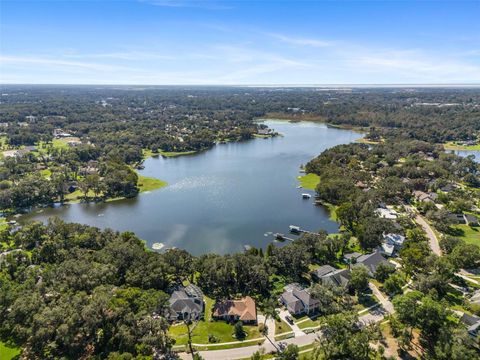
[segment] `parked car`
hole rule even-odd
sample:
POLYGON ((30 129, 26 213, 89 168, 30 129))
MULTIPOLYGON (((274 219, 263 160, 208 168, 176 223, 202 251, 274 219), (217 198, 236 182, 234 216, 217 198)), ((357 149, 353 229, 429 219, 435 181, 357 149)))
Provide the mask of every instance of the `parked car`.
POLYGON ((294 324, 294 321, 292 317, 288 315, 284 318, 286 319, 288 323, 293 324, 294 324))

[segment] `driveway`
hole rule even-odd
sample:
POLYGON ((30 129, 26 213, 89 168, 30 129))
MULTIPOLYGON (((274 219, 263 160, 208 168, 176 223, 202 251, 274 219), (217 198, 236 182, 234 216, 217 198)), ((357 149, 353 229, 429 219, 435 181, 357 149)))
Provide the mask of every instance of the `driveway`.
POLYGON ((395 311, 393 305, 389 299, 385 297, 377 287, 376 285, 371 282, 369 282, 369 287, 372 291, 375 296, 380 302, 383 308, 387 313, 391 314, 395 311))
POLYGON ((284 309, 281 309, 279 313, 279 317, 286 323, 287 323, 295 334, 295 337, 302 336, 306 334, 299 328, 297 324, 292 324, 286 320, 286 316, 288 316, 290 315, 288 311, 284 309))

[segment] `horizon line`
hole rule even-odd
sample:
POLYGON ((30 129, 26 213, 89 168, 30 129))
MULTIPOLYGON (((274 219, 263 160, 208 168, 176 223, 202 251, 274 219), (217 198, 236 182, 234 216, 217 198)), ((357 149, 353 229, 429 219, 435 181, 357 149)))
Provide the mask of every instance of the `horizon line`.
POLYGON ((105 83, 101 84, 73 83, 0 83, 0 86, 102 86, 109 87, 116 86, 125 87, 129 86, 142 87, 169 86, 174 87, 260 87, 279 87, 283 88, 294 87, 302 88, 313 87, 337 87, 341 88, 362 87, 480 87, 480 82, 478 83, 330 83, 308 84, 243 84, 111 84, 105 83))

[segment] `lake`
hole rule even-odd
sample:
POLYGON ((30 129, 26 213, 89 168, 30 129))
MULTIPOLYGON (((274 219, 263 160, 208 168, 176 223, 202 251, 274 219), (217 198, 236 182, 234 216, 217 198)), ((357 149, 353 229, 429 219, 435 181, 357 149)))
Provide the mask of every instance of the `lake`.
POLYGON ((476 162, 480 162, 480 151, 468 150, 458 150, 453 152, 460 156, 465 157, 472 155, 474 156, 474 161, 476 162))
POLYGON ((130 230, 146 241, 150 248, 153 243, 161 242, 167 247, 183 248, 195 255, 212 252, 221 254, 243 251, 245 245, 264 247, 273 240, 272 232, 288 233, 288 226, 292 224, 310 230, 324 229, 330 232, 338 232, 338 225, 329 219, 329 213, 322 207, 313 205, 313 198, 305 201, 300 195, 305 192, 314 193, 298 187, 299 167, 326 149, 336 145, 350 143, 363 135, 352 131, 333 128, 320 124, 308 122, 294 123, 283 121, 268 120, 263 122, 284 136, 274 138, 258 139, 237 143, 219 144, 212 149, 195 155, 172 158, 150 158, 145 161, 145 169, 139 172, 143 175, 158 178, 168 182, 168 186, 153 192, 140 194, 137 198, 98 204, 73 204, 59 207, 36 210, 22 217, 21 222, 32 219, 45 221, 52 216, 57 216, 68 222, 75 222, 122 231, 130 230))

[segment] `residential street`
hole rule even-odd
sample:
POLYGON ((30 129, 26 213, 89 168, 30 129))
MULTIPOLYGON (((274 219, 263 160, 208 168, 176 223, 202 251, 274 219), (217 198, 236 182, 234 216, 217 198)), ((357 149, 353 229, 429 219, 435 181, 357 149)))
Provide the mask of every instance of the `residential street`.
POLYGON ((422 227, 426 234, 429 240, 429 244, 431 249, 433 253, 439 256, 443 255, 442 254, 438 239, 435 233, 431 227, 425 219, 420 215, 414 211, 412 207, 409 206, 410 210, 415 213, 415 222, 422 227))
MULTIPOLYGON (((276 350, 275 346, 279 346, 280 343, 289 344, 294 344, 300 347, 314 343, 318 336, 320 336, 320 332, 306 334, 293 324, 292 328, 296 336, 292 338, 279 341, 274 341, 275 347, 271 342, 267 340, 260 346, 256 345, 245 347, 229 349, 219 350, 199 351, 200 355, 206 360, 231 360, 248 358, 262 347, 266 353, 276 350)), ((377 323, 382 321, 387 314, 393 312, 393 306, 391 302, 385 298, 374 284, 370 284, 372 290, 381 303, 383 305, 371 310, 366 314, 359 317, 360 322, 367 324, 374 322, 377 323)), ((179 353, 181 359, 187 360, 192 358, 191 354, 183 353, 179 353)), ((280 317, 282 318, 288 314, 286 311, 279 311, 280 317)))

